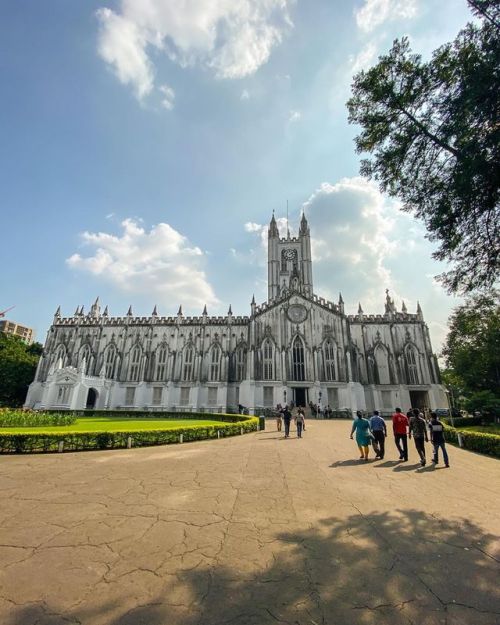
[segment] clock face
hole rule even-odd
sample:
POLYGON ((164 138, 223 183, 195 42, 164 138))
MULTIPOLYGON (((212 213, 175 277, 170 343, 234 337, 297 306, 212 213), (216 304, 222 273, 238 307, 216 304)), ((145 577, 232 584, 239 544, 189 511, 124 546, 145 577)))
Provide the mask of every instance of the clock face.
POLYGON ((287 260, 293 260, 296 258, 297 254, 296 250, 292 249, 285 249, 283 253, 284 258, 287 260))
POLYGON ((294 304, 288 307, 287 314, 289 319, 294 323, 301 323, 305 321, 307 317, 307 309, 303 305, 299 304, 294 304))

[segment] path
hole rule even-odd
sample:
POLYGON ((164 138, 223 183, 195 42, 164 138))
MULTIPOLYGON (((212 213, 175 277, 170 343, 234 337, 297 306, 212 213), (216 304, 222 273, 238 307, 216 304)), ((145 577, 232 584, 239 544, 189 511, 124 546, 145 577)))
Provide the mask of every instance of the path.
POLYGON ((303 440, 279 438, 272 420, 267 431, 224 440, 132 450, 29 456, 0 456, 0 624, 5 625, 188 625, 489 625, 500 624, 500 598, 499 593, 500 461, 450 447, 451 469, 417 468, 415 450, 410 442, 410 463, 398 463, 392 439, 385 460, 359 463, 354 443, 348 439, 349 422, 309 421, 303 440))

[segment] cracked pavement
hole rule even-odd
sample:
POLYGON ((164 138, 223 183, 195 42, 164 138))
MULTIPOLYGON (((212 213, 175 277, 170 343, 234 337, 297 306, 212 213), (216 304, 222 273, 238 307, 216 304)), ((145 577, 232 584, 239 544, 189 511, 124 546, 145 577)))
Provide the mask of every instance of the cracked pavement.
POLYGON ((358 462, 356 445, 349 439, 350 421, 308 421, 304 439, 283 439, 270 421, 267 431, 219 440, 141 449, 44 455, 0 456, 0 624, 5 625, 276 625, 491 625, 500 624, 499 461, 448 446, 452 468, 417 467, 417 453, 410 442, 410 462, 399 464, 393 442, 389 437, 385 461, 358 462))

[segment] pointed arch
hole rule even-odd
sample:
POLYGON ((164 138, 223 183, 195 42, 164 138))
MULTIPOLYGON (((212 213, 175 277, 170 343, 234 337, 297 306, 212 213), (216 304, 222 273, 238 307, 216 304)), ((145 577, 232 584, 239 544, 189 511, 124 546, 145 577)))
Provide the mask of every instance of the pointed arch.
POLYGON ((405 348, 405 359, 407 378, 408 384, 412 384, 416 385, 420 384, 419 370, 418 366, 419 358, 418 350, 416 348, 414 344, 410 343, 405 348))
POLYGON ((66 365, 67 353, 66 347, 63 343, 60 343, 57 347, 55 351, 54 362, 57 366, 58 363, 61 359, 62 365, 63 368, 66 365))
POLYGON ((324 341, 322 353, 323 353, 324 377, 325 381, 333 381, 337 380, 337 348, 336 343, 331 339, 329 338, 324 341))
POLYGON ((274 380, 274 345, 270 338, 266 338, 263 342, 261 347, 262 359, 262 380, 274 380))
POLYGON ((222 349, 218 343, 214 343, 211 348, 209 354, 209 381, 216 382, 214 381, 219 381, 220 377, 221 367, 221 363, 222 349))
POLYGON ((158 347, 156 351, 155 357, 153 377, 154 381, 165 381, 167 372, 168 352, 168 347, 165 343, 161 343, 158 347))
POLYGON ((132 382, 140 382, 142 351, 141 345, 137 344, 132 347, 130 352, 129 359, 129 369, 128 380, 132 382))
POLYGON ((117 347, 112 343, 107 346, 104 352, 104 358, 103 358, 105 377, 108 379, 114 379, 116 371, 117 355, 117 347))
POLYGON ((388 352, 385 346, 380 343, 374 348, 374 358, 376 366, 377 375, 378 379, 378 384, 390 384, 391 382, 390 376, 389 359, 388 352))
POLYGON ((240 344, 236 349, 234 353, 234 361, 235 381, 241 381, 245 379, 246 375, 246 368, 247 352, 245 344, 240 344))
POLYGON ((81 347, 79 351, 78 358, 78 367, 85 363, 85 368, 83 372, 85 374, 91 373, 91 367, 92 351, 91 347, 88 343, 84 343, 81 347))
POLYGON ((194 367, 194 362, 195 350, 193 345, 190 342, 184 349, 182 356, 183 356, 182 363, 182 381, 192 381, 193 377, 194 367))
POLYGON ((303 381, 306 379, 305 372, 305 351, 303 342, 301 338, 297 335, 294 339, 292 343, 292 379, 295 381, 303 381))

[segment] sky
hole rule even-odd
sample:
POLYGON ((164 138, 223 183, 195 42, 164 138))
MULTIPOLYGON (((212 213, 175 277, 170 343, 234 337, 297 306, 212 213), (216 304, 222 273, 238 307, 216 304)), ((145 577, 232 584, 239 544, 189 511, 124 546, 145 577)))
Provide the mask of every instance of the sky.
POLYGON ((336 302, 341 291, 348 314, 357 312, 359 301, 367 314, 382 314, 387 287, 399 311, 403 299, 411 313, 419 300, 437 353, 446 334, 446 319, 459 300, 448 295, 434 277, 447 269, 432 259, 433 244, 426 240, 424 227, 400 210, 397 202, 381 194, 376 185, 359 177, 359 157, 354 148, 355 127, 348 125, 346 106, 353 74, 375 63, 397 37, 408 36, 413 49, 427 58, 434 48, 452 39, 471 16, 464 0, 238 0, 109 0, 80 2, 25 0, 0 3, 0 208, 1 246, 0 311, 15 305, 7 318, 33 327, 42 343, 58 304, 66 317, 83 304, 87 310, 98 295, 114 316, 124 315, 131 304, 135 315, 149 315, 156 304, 161 315, 175 314, 181 304, 185 315, 199 315, 206 303, 209 314, 225 314, 230 304, 234 314, 249 314, 252 294, 259 303, 267 300, 267 226, 273 211, 284 231, 288 201, 290 230, 296 233, 302 209, 308 218, 312 234, 314 291, 336 302))

